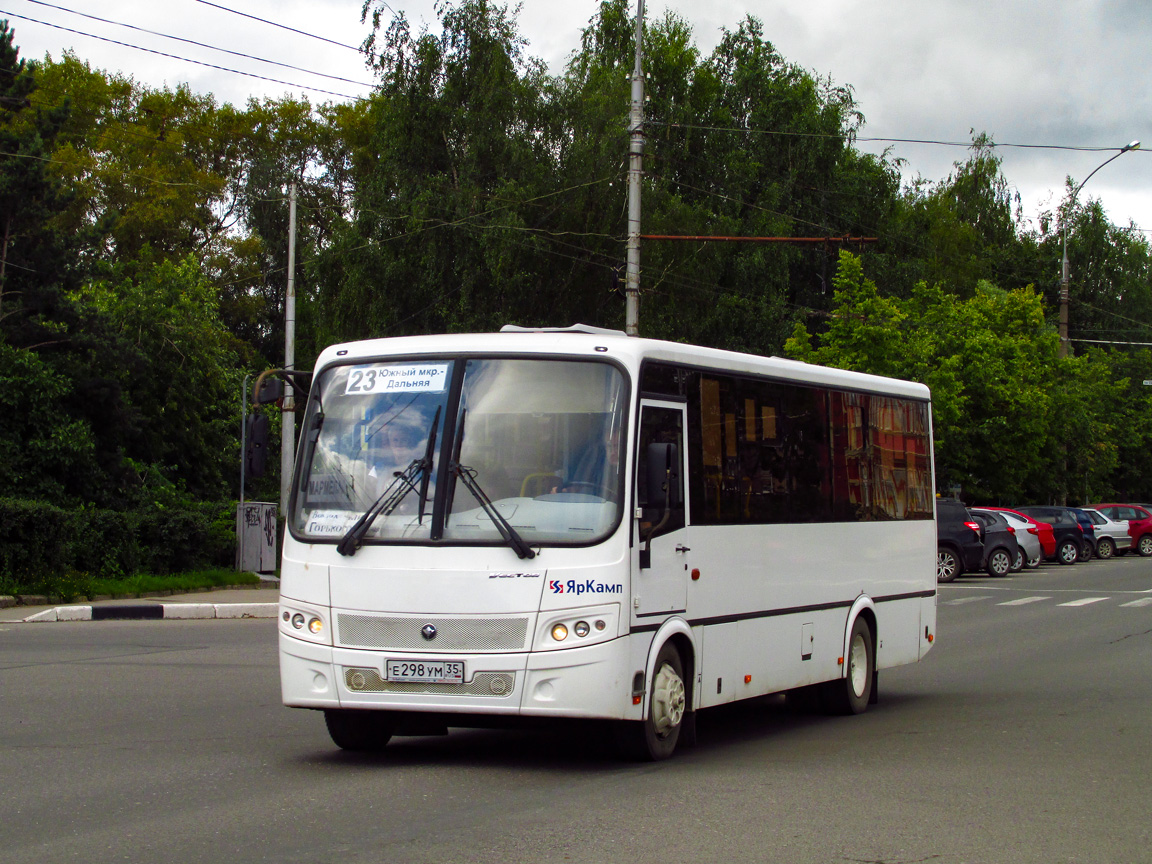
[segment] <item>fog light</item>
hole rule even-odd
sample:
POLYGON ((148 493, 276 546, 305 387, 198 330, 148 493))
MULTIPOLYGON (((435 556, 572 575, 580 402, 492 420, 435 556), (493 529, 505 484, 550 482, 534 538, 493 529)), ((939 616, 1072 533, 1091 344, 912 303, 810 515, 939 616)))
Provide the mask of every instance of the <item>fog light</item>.
POLYGON ((290 618, 290 614, 287 610, 282 613, 282 617, 283 621, 288 622, 290 618))
POLYGON ((565 640, 568 634, 568 630, 565 624, 559 623, 554 625, 551 631, 552 638, 557 642, 565 640))
POLYGON ((308 621, 308 629, 312 634, 317 635, 322 631, 323 625, 321 619, 314 617, 308 621))
POLYGON ((596 620, 594 624, 596 630, 601 631, 605 630, 606 626, 606 622, 603 620, 596 620))
POLYGON ((584 621, 578 621, 574 626, 574 632, 577 637, 583 637, 587 636, 590 630, 588 623, 584 621))
POLYGON ((297 629, 301 629, 304 625, 305 620, 304 615, 300 613, 297 613, 292 616, 291 622, 293 627, 297 629))

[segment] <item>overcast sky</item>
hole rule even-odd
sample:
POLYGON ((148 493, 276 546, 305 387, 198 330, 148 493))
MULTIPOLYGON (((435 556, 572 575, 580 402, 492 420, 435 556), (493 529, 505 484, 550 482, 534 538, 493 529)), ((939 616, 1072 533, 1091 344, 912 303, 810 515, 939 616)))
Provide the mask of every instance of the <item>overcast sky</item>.
MULTIPOLYGON (((1082 151, 1060 148, 1117 148, 1139 138, 1152 150, 1152 96, 1149 92, 1147 59, 1152 40, 1152 3, 1147 0, 870 0, 670 0, 646 0, 649 20, 671 9, 691 24, 701 54, 709 54, 724 28, 734 29, 747 13, 763 21, 765 35, 788 61, 853 88, 867 122, 860 137, 968 143, 971 130, 989 132, 998 144, 1045 146, 1000 148, 1006 179, 1021 194, 1028 219, 1059 202, 1067 175, 1078 183, 1115 151, 1082 151)), ((357 46, 368 32, 360 22, 361 0, 217 0, 71 0, 0 0, 0 18, 8 17, 23 57, 60 56, 68 48, 97 68, 125 73, 152 87, 187 82, 197 92, 212 92, 218 100, 242 104, 250 97, 305 93, 314 103, 368 94, 372 80, 357 52, 235 13, 240 12, 347 45, 357 46), (324 78, 89 19, 64 9, 346 79, 324 78), (276 83, 149 53, 128 44, 274 79, 276 83)), ((597 0, 523 0, 519 21, 531 53, 559 72, 598 7, 597 0)), ((1152 152, 1128 152, 1092 177, 1080 197, 1100 198, 1113 222, 1152 230, 1152 152)), ((966 153, 961 146, 860 141, 862 149, 884 149, 905 160, 904 176, 942 180, 966 153)), ((436 23, 432 0, 388 0, 415 25, 436 23)))

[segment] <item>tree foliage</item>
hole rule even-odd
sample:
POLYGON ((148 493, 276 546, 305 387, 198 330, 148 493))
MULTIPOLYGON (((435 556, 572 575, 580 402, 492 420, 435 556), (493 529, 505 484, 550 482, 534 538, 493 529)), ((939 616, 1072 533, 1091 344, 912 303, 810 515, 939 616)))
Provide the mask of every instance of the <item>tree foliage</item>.
MULTIPOLYGON (((90 504, 124 509, 236 495, 240 388, 243 377, 282 363, 290 188, 296 187, 297 362, 306 369, 326 343, 365 337, 494 329, 503 324, 622 326, 629 104, 636 26, 628 0, 601 1, 564 68, 551 75, 519 32, 517 7, 490 0, 438 3, 436 24, 418 30, 382 0, 366 0, 365 58, 378 84, 366 100, 318 106, 292 96, 232 106, 183 86, 155 88, 91 67, 77 55, 23 61, 7 23, 0 24, 0 412, 0 496, 27 497, 66 507, 90 504)), ((1152 493, 1152 352, 1117 342, 1152 342, 1152 251, 1143 233, 1111 225, 1097 201, 1067 199, 1034 228, 1024 221, 991 135, 973 131, 972 148, 945 179, 904 178, 899 161, 855 149, 865 118, 850 86, 815 75, 784 58, 754 16, 735 21, 705 55, 684 18, 668 11, 643 22, 645 86, 643 234, 818 238, 821 243, 642 241, 641 334, 812 361, 923 381, 933 389, 938 483, 980 501, 1147 499, 1152 493), (1053 322, 1065 236, 1071 266, 1072 357, 1060 358, 1053 322), (845 252, 844 237, 875 239, 845 252)), ((277 488, 276 467, 259 493, 277 488)))

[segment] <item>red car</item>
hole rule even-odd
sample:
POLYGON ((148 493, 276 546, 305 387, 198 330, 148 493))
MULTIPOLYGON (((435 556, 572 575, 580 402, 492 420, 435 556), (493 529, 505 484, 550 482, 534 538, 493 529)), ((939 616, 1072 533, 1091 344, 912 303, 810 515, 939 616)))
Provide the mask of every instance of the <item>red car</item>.
POLYGON ((1092 507, 1114 521, 1127 520, 1129 524, 1129 534, 1132 539, 1132 548, 1138 551, 1140 555, 1145 557, 1152 556, 1152 514, 1145 507, 1129 504, 1100 504, 1092 507))
POLYGON ((1031 524, 1027 531, 1039 537, 1044 560, 1053 560, 1056 556, 1056 544, 1053 526, 1036 520, 1031 517, 1010 508, 994 507, 984 507, 984 509, 1011 513, 1031 524))

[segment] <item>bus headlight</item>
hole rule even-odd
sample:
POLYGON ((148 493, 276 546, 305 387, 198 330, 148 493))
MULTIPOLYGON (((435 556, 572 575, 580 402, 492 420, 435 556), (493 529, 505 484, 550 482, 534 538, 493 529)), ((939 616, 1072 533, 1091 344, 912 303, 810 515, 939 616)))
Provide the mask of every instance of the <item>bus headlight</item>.
POLYGON ((533 650, 567 650, 611 640, 618 635, 618 622, 620 618, 619 605, 606 605, 573 610, 557 610, 540 621, 533 642, 533 650))
POLYGON ((331 644, 331 638, 328 633, 327 616, 326 612, 316 608, 301 608, 292 604, 282 604, 280 614, 279 629, 281 633, 293 638, 320 644, 331 644))

